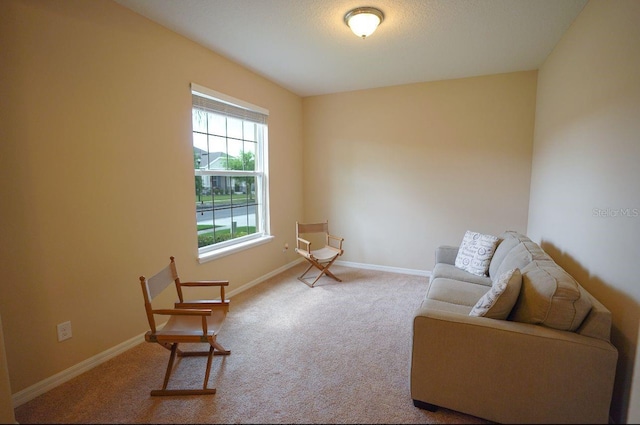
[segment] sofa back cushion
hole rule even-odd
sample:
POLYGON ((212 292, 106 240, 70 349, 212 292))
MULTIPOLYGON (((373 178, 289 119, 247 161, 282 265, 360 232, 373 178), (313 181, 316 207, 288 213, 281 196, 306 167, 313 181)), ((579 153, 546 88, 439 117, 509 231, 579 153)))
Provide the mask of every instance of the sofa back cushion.
POLYGON ((582 296, 588 297, 591 301, 592 307, 589 313, 576 331, 576 333, 587 336, 601 339, 606 341, 610 341, 610 335, 612 324, 611 312, 606 307, 590 294, 582 287, 582 296))
POLYGON ((499 267, 505 258, 508 254, 514 247, 521 242, 509 232, 505 232, 499 236, 499 243, 494 253, 489 266, 489 275, 491 278, 495 278, 499 276, 497 273, 499 267))
POLYGON ((488 287, 492 286, 492 279, 488 277, 475 275, 449 264, 443 263, 437 263, 433 269, 430 276, 430 282, 438 278, 444 278, 466 282, 482 285, 488 287))
POLYGON ((522 269, 522 286, 519 297, 509 317, 510 320, 541 325, 556 329, 568 331, 575 331, 580 326, 592 307, 591 300, 582 289, 576 280, 563 269, 550 259, 534 260, 522 269))
POLYGON ((493 276, 494 279, 500 276, 508 270, 518 268, 522 271, 525 267, 533 261, 546 260, 553 261, 549 255, 545 252, 535 243, 529 240, 528 241, 520 242, 508 252, 496 270, 496 272, 493 276))

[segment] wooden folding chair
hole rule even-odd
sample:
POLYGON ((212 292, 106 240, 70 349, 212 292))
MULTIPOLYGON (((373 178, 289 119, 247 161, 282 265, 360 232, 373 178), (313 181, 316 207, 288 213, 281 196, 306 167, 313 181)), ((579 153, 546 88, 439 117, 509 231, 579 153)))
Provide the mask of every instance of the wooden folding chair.
POLYGON ((296 246, 295 251, 307 260, 310 264, 303 274, 297 278, 312 288, 319 279, 321 276, 326 275, 340 282, 342 281, 329 270, 330 267, 343 252, 342 246, 344 239, 330 234, 328 228, 328 221, 320 223, 311 223, 303 224, 296 221, 296 246), (311 249, 312 242, 300 236, 309 234, 323 234, 325 247, 315 250, 311 249), (318 275, 314 277, 305 278, 305 275, 314 267, 320 271, 318 275), (311 278, 315 280, 310 282, 311 278))
POLYGON ((181 282, 177 272, 174 257, 170 257, 170 264, 152 277, 148 279, 143 276, 139 277, 141 285, 150 329, 145 335, 146 342, 157 343, 171 352, 166 371, 162 389, 150 391, 152 396, 182 395, 194 395, 215 394, 216 388, 208 388, 208 383, 213 355, 227 355, 231 353, 217 342, 217 335, 221 328, 229 309, 229 301, 225 299, 224 287, 229 285, 229 281, 205 281, 181 282), (180 357, 191 356, 208 356, 205 375, 202 389, 167 389, 173 368, 176 355, 180 357), (220 300, 183 300, 183 287, 220 287, 220 300), (174 305, 174 309, 153 309, 151 301, 172 283, 175 284, 179 300, 174 305), (180 343, 205 343, 209 345, 208 351, 181 351, 178 347, 180 343), (168 321, 162 326, 156 326, 155 315, 169 316, 168 321))

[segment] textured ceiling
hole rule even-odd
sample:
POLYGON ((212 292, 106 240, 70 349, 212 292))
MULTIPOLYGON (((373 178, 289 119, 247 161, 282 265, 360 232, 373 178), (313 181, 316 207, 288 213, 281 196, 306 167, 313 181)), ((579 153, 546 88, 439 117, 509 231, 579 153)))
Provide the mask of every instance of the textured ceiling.
POLYGON ((538 69, 561 37, 586 4, 587 0, 114 0, 122 5, 176 32, 181 34, 302 96, 323 94, 411 83, 538 69), (385 19, 376 32, 365 40, 356 37, 344 23, 343 17, 351 8, 373 5, 383 11, 385 19))

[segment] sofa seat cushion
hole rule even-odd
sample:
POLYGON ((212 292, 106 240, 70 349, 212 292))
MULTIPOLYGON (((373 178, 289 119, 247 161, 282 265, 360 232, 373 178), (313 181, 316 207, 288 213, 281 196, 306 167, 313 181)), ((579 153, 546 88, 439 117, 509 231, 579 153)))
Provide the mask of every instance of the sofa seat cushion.
POLYGON ((472 307, 465 305, 454 304, 444 301, 429 299, 424 299, 421 304, 421 308, 426 308, 430 310, 444 311, 446 312, 458 314, 465 316, 468 316, 470 311, 472 307))
POLYGON ((441 277, 433 280, 429 285, 427 290, 426 299, 462 306, 466 307, 466 315, 470 312, 472 308, 477 302, 490 288, 483 285, 446 278, 441 277))
POLYGON ((453 265, 444 263, 437 263, 433 269, 430 279, 432 281, 438 278, 444 278, 477 284, 489 287, 493 284, 491 278, 484 276, 478 276, 458 268, 453 265))
POLYGON ((521 270, 522 274, 522 287, 519 298, 508 319, 515 321, 541 325, 560 330, 574 331, 580 326, 592 307, 590 297, 584 295, 578 282, 563 269, 551 260, 544 260, 540 261, 533 261, 521 270))

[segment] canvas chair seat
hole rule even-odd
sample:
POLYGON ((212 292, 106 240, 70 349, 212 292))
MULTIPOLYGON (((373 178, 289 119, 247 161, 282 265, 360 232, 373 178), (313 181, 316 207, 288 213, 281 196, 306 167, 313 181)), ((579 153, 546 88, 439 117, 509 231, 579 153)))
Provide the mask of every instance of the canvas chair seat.
MULTIPOLYGON (((195 334, 202 335, 202 320, 201 316, 172 316, 161 329, 156 331, 155 336, 157 337, 163 335, 174 335, 178 333, 182 333, 186 335, 191 334, 195 334)), ((226 316, 225 312, 212 310, 211 316, 206 316, 207 328, 207 335, 216 336, 221 329, 226 316)))
POLYGON ((338 256, 341 255, 341 250, 331 247, 325 247, 320 249, 311 251, 311 256, 315 258, 318 262, 324 262, 329 261, 338 256))

